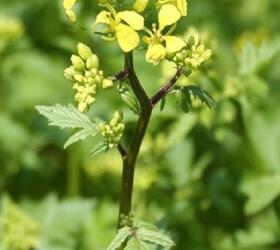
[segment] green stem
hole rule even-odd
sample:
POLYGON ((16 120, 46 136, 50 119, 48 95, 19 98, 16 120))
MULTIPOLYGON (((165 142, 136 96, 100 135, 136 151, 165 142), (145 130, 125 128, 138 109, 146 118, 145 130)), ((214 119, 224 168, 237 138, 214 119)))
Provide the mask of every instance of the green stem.
POLYGON ((143 139, 151 116, 152 110, 152 106, 148 97, 145 91, 142 87, 138 79, 134 70, 133 60, 133 56, 132 52, 125 54, 125 68, 128 73, 128 78, 130 82, 131 87, 139 102, 141 107, 141 111, 129 146, 126 154, 123 158, 123 167, 121 188, 120 199, 119 220, 118 227, 121 227, 121 215, 128 216, 131 211, 132 197, 134 178, 134 174, 136 162, 143 139))
POLYGON ((80 177, 80 167, 79 163, 80 159, 80 152, 76 145, 74 145, 67 151, 69 152, 69 156, 68 158, 69 160, 67 166, 68 164, 68 167, 67 172, 68 170, 67 177, 67 195, 70 197, 76 197, 79 195, 80 177))

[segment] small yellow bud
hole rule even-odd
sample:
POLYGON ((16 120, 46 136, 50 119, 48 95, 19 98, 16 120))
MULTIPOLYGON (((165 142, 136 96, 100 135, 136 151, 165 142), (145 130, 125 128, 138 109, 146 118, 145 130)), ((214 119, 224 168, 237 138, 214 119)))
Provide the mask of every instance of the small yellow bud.
POLYGON ((87 69, 95 69, 96 67, 96 70, 99 66, 99 61, 98 57, 94 54, 90 56, 86 61, 86 65, 87 69))
POLYGON ((92 56, 92 53, 93 55, 91 48, 86 45, 82 43, 79 43, 77 46, 79 55, 82 59, 86 61, 86 60, 92 56))
POLYGON ((102 88, 105 89, 111 87, 113 85, 113 81, 109 79, 104 79, 102 83, 102 88))
POLYGON ((71 66, 67 68, 64 70, 64 75, 67 79, 72 80, 73 80, 74 73, 75 75, 76 73, 76 72, 73 66, 71 66))
POLYGON ((85 80, 84 79, 83 75, 82 75, 78 73, 77 72, 74 76, 74 80, 78 81, 77 82, 81 83, 85 80))
POLYGON ((71 56, 71 61, 73 65, 76 70, 81 71, 85 69, 85 64, 82 59, 78 56, 74 55, 71 56))
POLYGON ((65 11, 65 13, 68 18, 71 22, 75 23, 77 19, 76 14, 71 10, 69 9, 65 11))
POLYGON ((113 118, 110 122, 110 125, 113 126, 114 126, 120 122, 121 122, 123 117, 122 112, 118 111, 116 111, 113 116, 113 118))
POLYGON ((144 11, 147 6, 149 2, 149 0, 136 0, 133 6, 133 9, 138 12, 140 12, 144 11))

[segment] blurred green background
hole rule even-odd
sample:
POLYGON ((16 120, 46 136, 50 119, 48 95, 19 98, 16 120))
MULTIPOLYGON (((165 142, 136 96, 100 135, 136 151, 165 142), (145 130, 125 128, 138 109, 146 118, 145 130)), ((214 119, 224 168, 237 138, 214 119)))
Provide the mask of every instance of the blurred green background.
MULTIPOLYGON (((183 33, 193 25, 202 35, 206 44, 213 50, 213 57, 203 68, 188 79, 182 79, 179 84, 197 84, 209 92, 217 102, 216 108, 210 110, 196 102, 189 114, 181 112, 171 96, 163 113, 156 109, 143 145, 137 166, 134 199, 134 212, 137 218, 154 223, 170 234, 176 243, 176 250, 280 250, 280 244, 280 91, 280 56, 280 0, 189 0, 189 16, 178 25, 178 33, 183 33)), ((93 0, 81 1, 78 11, 82 28, 71 26, 65 18, 61 1, 53 0, 0 0, 0 190, 1 194, 0 225, 0 250, 29 250, 31 245, 40 250, 105 250, 114 235, 117 221, 121 165, 121 160, 116 150, 91 158, 89 153, 91 141, 79 143, 64 151, 63 144, 70 134, 47 125, 47 121, 36 112, 35 105, 73 102, 72 84, 64 78, 63 71, 70 63, 70 55, 76 52, 76 43, 82 42, 91 46, 100 57, 103 69, 108 76, 121 70, 123 65, 122 55, 115 44, 105 43, 90 32, 95 15, 100 9, 93 0)), ((116 109, 124 109, 127 126, 127 139, 133 127, 136 118, 122 103, 116 91, 109 91, 98 96, 96 103, 90 111, 91 115, 109 118, 116 109)), ((159 88, 169 74, 168 66, 164 65, 155 67, 144 62, 143 51, 136 53, 136 69, 150 96, 159 88)))

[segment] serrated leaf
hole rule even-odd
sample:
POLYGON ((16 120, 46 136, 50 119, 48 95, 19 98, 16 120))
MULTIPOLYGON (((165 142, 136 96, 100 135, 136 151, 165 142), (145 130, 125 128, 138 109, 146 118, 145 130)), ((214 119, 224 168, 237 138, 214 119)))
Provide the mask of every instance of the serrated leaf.
POLYGON ((88 117, 88 116, 82 113, 72 105, 65 106, 59 105, 61 104, 57 104, 53 106, 36 106, 36 108, 40 114, 46 117, 49 121, 49 125, 52 126, 57 126, 61 128, 61 129, 66 128, 83 128, 92 126, 93 124, 88 117))
POLYGON ((149 249, 145 242, 139 240, 135 237, 132 237, 128 242, 125 248, 123 249, 126 250, 149 250, 149 249))
POLYGON ((144 228, 150 230, 159 230, 157 226, 151 223, 144 221, 136 219, 134 219, 134 226, 138 228, 144 228))
POLYGON ((106 141, 102 141, 102 142, 96 144, 90 152, 91 155, 94 156, 102 152, 104 152, 108 151, 109 147, 107 142, 106 141))
POLYGON ((132 235, 133 232, 130 227, 124 226, 126 227, 124 227, 119 230, 118 230, 117 234, 107 249, 108 250, 114 250, 121 246, 122 243, 131 235, 132 235))
POLYGON ((120 83, 118 86, 118 91, 122 99, 128 107, 131 110, 136 114, 138 115, 140 112, 140 107, 139 103, 137 99, 128 87, 125 86, 124 83, 120 83))
POLYGON ((90 136, 94 137, 94 136, 98 135, 98 132, 100 132, 96 129, 97 128, 92 126, 92 127, 83 128, 83 129, 75 133, 66 141, 64 145, 64 149, 65 149, 72 144, 80 140, 83 140, 90 136))
POLYGON ((205 104, 210 108, 213 108, 215 105, 215 101, 209 93, 202 89, 198 86, 194 86, 194 85, 192 86, 187 86, 183 88, 182 89, 183 92, 188 92, 188 93, 196 98, 200 99, 201 102, 205 104))
POLYGON ((169 247, 167 248, 174 246, 175 244, 171 239, 170 237, 166 235, 159 231, 154 230, 150 230, 143 228, 139 228, 136 233, 138 238, 142 241, 146 241, 151 243, 154 244, 159 245, 163 247, 169 247))

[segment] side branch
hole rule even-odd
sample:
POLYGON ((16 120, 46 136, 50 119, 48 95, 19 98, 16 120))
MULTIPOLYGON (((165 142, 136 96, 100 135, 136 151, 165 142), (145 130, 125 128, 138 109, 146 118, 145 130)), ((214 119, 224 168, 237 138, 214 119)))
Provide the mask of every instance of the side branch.
POLYGON ((112 76, 111 79, 113 81, 117 81, 122 80, 128 77, 128 71, 129 70, 125 69, 121 71, 112 76))
MULTIPOLYGON (((133 190, 134 176, 136 161, 138 157, 140 147, 142 143, 152 112, 152 107, 150 103, 150 100, 142 86, 134 70, 133 61, 133 57, 132 52, 125 54, 125 68, 128 73, 128 78, 130 82, 130 85, 134 93, 140 104, 141 111, 128 148, 127 153, 123 159, 123 165, 121 185, 120 198, 119 220, 118 227, 121 227, 122 216, 127 216, 131 213, 132 197, 133 190)), ((118 150, 121 150, 120 146, 118 150)), ((123 250, 123 247, 119 248, 123 250)))
POLYGON ((178 68, 175 74, 171 80, 165 85, 150 99, 150 103, 153 108, 166 94, 168 94, 173 87, 174 85, 182 74, 182 69, 180 68, 178 68))
POLYGON ((131 84, 131 87, 139 102, 141 107, 141 112, 145 112, 147 109, 151 109, 150 101, 137 76, 134 70, 133 56, 132 52, 125 54, 125 69, 127 70, 128 74, 128 76, 127 76, 131 84))

